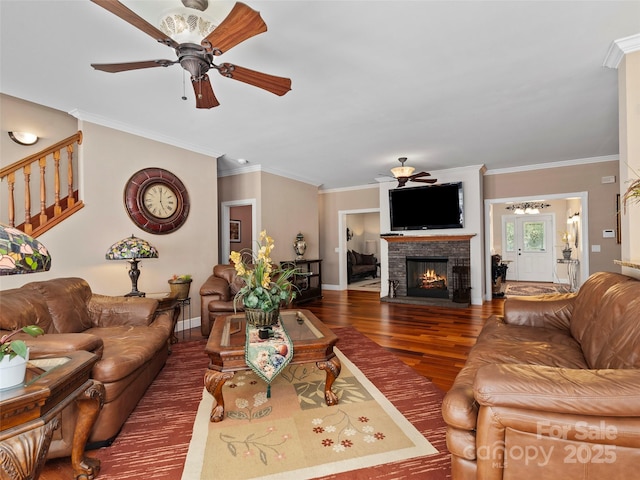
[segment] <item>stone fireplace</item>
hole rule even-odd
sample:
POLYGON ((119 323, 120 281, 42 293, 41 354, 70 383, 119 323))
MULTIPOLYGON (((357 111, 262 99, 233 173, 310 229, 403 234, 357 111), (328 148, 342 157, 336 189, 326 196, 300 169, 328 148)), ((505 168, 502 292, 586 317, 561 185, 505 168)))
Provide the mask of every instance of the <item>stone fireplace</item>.
POLYGON ((470 241, 471 235, 399 236, 382 236, 388 243, 388 277, 390 281, 397 282, 396 295, 393 299, 382 297, 383 301, 441 305, 449 303, 469 304, 471 299, 470 276, 470 241))

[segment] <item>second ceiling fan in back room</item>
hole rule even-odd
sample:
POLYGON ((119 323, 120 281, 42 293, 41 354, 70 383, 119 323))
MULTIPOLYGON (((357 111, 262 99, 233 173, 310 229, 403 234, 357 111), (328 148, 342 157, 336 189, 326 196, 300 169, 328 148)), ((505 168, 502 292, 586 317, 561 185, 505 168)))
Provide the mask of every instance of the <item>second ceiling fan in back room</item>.
POLYGON ((430 173, 424 171, 413 174, 415 169, 416 168, 404 165, 407 160, 407 157, 401 157, 397 160, 401 163, 401 166, 392 168, 391 171, 393 175, 398 181, 398 188, 405 186, 408 181, 410 181, 433 184, 437 182, 437 179, 425 178, 430 176, 430 173))
MULTIPOLYGON (((291 88, 291 79, 270 75, 229 63, 213 64, 213 58, 220 55, 249 38, 266 31, 267 27, 259 13, 242 3, 236 3, 227 17, 201 40, 200 44, 189 42, 179 43, 161 30, 155 27, 117 0, 90 0, 94 3, 104 8, 160 42, 174 49, 177 55, 177 60, 162 59, 122 63, 102 64, 91 64, 93 68, 106 72, 113 73, 131 70, 158 67, 166 67, 179 63, 190 75, 196 98, 196 107, 209 109, 219 105, 207 73, 212 68, 218 71, 222 76, 258 87, 280 96, 286 94, 291 88)), ((207 4, 207 0, 182 0, 185 6, 199 10, 204 10, 207 4)))

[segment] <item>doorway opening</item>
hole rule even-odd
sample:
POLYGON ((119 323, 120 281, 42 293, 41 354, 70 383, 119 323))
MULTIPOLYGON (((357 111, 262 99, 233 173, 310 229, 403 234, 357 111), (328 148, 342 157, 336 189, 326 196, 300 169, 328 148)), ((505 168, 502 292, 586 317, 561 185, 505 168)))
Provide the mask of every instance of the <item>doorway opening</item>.
POLYGON ((220 250, 220 255, 218 263, 224 264, 229 263, 229 256, 232 251, 239 251, 245 248, 253 249, 256 244, 257 238, 256 199, 245 199, 232 201, 222 202, 221 207, 220 218, 221 224, 219 229, 221 237, 219 240, 220 250))

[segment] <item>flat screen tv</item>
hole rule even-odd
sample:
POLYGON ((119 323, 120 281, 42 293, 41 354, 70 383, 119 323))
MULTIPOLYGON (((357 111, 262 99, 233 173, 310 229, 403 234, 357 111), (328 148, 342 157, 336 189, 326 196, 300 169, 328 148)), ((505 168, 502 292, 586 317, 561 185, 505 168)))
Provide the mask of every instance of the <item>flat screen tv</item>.
POLYGON ((463 228, 463 193, 462 182, 440 184, 408 188, 397 188, 389 191, 389 199, 391 226, 391 231, 417 230, 463 228))

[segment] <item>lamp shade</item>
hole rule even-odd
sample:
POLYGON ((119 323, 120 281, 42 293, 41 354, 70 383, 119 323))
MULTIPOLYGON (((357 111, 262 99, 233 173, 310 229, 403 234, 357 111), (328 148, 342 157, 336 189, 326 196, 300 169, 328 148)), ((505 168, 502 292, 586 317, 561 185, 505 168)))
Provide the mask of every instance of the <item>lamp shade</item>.
POLYGON ((0 275, 9 275, 41 272, 49 270, 51 265, 51 257, 46 247, 36 239, 15 228, 0 223, 0 275))
POLYGON ((141 258, 158 258, 158 254, 157 249, 145 240, 139 238, 132 235, 113 244, 108 250, 105 256, 106 260, 129 260, 141 258))

